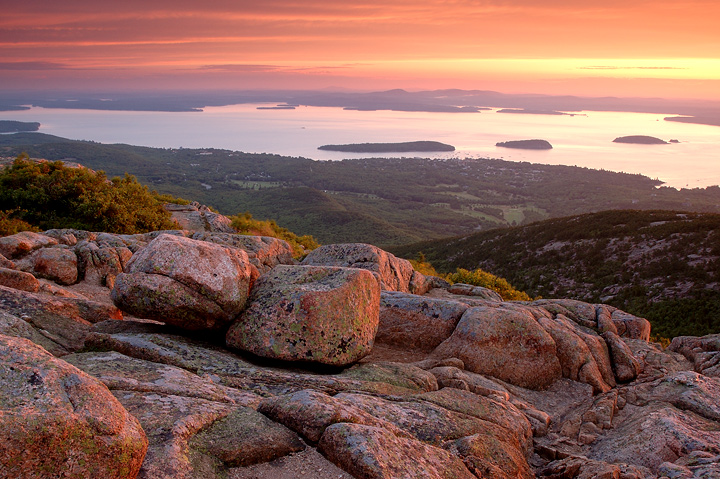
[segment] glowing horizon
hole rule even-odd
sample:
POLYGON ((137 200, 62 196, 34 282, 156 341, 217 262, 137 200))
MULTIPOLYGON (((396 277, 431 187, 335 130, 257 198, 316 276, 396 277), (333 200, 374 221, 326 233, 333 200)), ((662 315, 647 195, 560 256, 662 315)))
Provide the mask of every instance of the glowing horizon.
POLYGON ((720 100, 720 34, 715 23, 720 13, 719 2, 666 0, 629 2, 616 0, 577 2, 569 0, 490 0, 481 2, 468 0, 412 2, 367 0, 349 5, 317 1, 270 0, 251 5, 225 0, 200 7, 193 1, 130 1, 110 5, 82 0, 48 4, 40 0, 27 0, 6 8, 0 21, 0 79, 4 89, 66 88, 105 89, 198 89, 259 88, 314 89, 333 87, 361 90, 398 88, 413 89, 461 88, 521 93, 570 94, 584 96, 634 96, 720 100))

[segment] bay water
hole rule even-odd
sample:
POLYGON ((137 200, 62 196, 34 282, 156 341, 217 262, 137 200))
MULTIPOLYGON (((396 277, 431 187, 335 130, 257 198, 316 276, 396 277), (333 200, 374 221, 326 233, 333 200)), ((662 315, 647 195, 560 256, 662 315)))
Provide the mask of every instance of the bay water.
POLYGON ((576 166, 641 174, 661 180, 668 186, 679 188, 696 188, 720 184, 720 127, 664 121, 665 114, 584 111, 571 115, 545 115, 502 113, 492 110, 475 113, 448 113, 345 110, 341 108, 300 106, 293 110, 256 108, 269 105, 244 104, 206 108, 199 112, 151 112, 32 108, 22 111, 0 112, 0 119, 41 122, 41 132, 72 139, 167 148, 214 148, 305 157, 320 160, 336 160, 374 156, 445 158, 500 158, 512 161, 576 166), (444 153, 362 154, 317 150, 320 145, 330 144, 419 141, 432 140, 453 145, 457 151, 444 153), (496 142, 537 138, 549 141, 553 146, 552 150, 521 150, 496 147, 496 142), (646 135, 680 142, 664 145, 645 145, 613 143, 614 138, 629 135, 646 135))

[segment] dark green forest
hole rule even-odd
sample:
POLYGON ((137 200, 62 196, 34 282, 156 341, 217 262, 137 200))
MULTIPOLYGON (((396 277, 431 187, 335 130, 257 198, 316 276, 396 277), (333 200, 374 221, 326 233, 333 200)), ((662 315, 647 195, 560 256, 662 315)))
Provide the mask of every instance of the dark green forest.
POLYGON ((424 242, 390 249, 398 255, 413 259, 420 253, 441 272, 450 272, 457 268, 480 268, 507 279, 517 288, 535 296, 579 299, 585 301, 606 303, 651 320, 655 334, 665 337, 681 335, 701 335, 720 332, 720 215, 681 212, 624 210, 603 212, 549 220, 521 227, 499 229, 456 238, 424 242))

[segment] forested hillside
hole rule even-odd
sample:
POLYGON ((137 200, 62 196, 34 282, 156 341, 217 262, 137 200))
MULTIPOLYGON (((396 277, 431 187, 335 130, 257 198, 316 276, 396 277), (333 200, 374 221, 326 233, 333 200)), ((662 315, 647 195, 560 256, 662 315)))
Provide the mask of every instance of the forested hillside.
POLYGON ((275 219, 280 225, 301 234, 311 234, 322 243, 354 240, 385 246, 470 233, 510 225, 522 225, 548 218, 612 209, 668 209, 713 212, 720 212, 720 188, 681 190, 662 187, 660 182, 643 176, 573 167, 544 165, 489 159, 472 159, 372 158, 330 162, 266 154, 255 154, 213 149, 165 149, 75 141, 37 133, 22 133, 0 137, 0 156, 11 158, 25 151, 32 157, 51 160, 70 159, 111 176, 129 173, 159 192, 195 199, 228 215, 249 211, 254 217, 275 219))
POLYGON ((548 298, 564 297, 593 302, 604 302, 649 319, 655 333, 668 337, 685 334, 720 333, 720 215, 656 211, 607 211, 599 213, 549 220, 527 226, 483 232, 459 238, 425 242, 392 249, 395 254, 412 258, 421 252, 438 270, 447 272, 459 268, 480 268, 506 278, 519 289, 548 298))

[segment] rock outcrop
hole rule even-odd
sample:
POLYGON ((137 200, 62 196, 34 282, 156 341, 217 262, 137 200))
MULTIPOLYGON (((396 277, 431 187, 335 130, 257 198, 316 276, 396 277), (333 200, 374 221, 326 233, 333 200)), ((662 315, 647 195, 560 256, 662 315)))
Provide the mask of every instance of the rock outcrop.
POLYGON ((204 231, 222 233, 234 233, 235 231, 231 224, 231 220, 225 216, 212 211, 206 205, 201 205, 197 202, 193 202, 187 205, 173 204, 167 204, 163 207, 171 213, 171 219, 175 221, 182 229, 193 231, 204 231))
POLYGON ((613 307, 570 300, 504 301, 491 292, 467 285, 451 285, 412 272, 408 263, 370 245, 327 245, 296 266, 284 241, 213 232, 168 231, 136 235, 110 235, 69 229, 0 238, 0 368, 0 477, 42 477, 45 469, 65 477, 242 478, 257 477, 376 478, 399 477, 448 478, 702 478, 720 475, 720 335, 676 338, 667 350, 649 342, 650 323, 613 307), (73 254, 76 260, 74 285, 62 271, 71 269, 73 254))
POLYGON ((137 419, 128 413, 101 382, 67 363, 54 357, 42 348, 27 340, 0 335, 0 472, 3 477, 23 478, 56 476, 74 478, 100 477, 123 479, 137 476, 147 449, 147 438, 137 419))
POLYGON ((303 265, 335 266, 357 268, 369 270, 379 278, 383 290, 396 291, 417 294, 425 294, 431 286, 424 276, 413 269, 409 261, 397 257, 375 246, 359 243, 351 243, 322 246, 310 252, 302 262, 303 265))
POLYGON ((370 352, 377 330, 379 318, 380 287, 375 277, 368 271, 361 269, 319 266, 296 266, 285 265, 277 267, 259 279, 253 291, 249 306, 227 333, 226 341, 229 346, 268 358, 295 361, 307 361, 330 365, 341 366, 352 364, 370 352))
POLYGON ((257 269, 250 264, 248 256, 244 251, 215 244, 167 234, 162 234, 153 240, 143 249, 134 255, 127 265, 127 273, 118 274, 111 297, 117 306, 139 317, 159 320, 188 330, 209 329, 220 329, 228 325, 244 308, 251 287, 258 275, 257 269))

